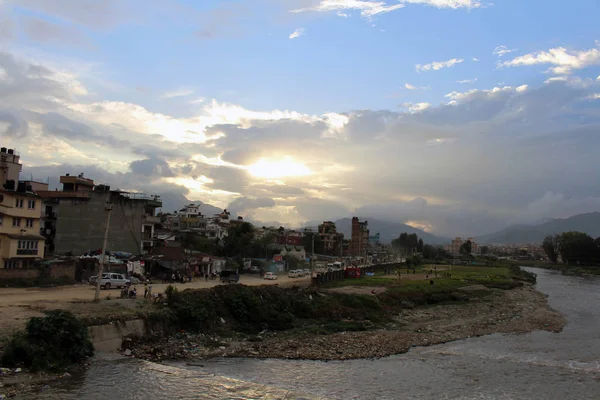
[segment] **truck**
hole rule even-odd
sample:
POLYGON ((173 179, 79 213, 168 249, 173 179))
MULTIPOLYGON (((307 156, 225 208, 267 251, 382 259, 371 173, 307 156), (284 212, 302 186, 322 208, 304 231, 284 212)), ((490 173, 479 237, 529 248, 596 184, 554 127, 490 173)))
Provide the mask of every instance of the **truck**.
POLYGON ((221 283, 235 283, 239 282, 239 275, 237 271, 227 270, 222 270, 220 273, 220 277, 221 283))

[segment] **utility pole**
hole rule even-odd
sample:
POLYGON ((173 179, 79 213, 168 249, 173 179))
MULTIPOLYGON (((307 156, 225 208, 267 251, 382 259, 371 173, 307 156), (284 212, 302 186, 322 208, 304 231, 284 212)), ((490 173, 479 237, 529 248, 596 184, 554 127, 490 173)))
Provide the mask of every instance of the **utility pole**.
POLYGON ((111 218, 111 213, 113 208, 113 204, 108 200, 105 206, 105 210, 108 211, 106 221, 106 225, 103 243, 101 256, 97 278, 96 290, 94 300, 95 302, 99 301, 100 294, 101 282, 104 266, 105 260, 105 256, 108 238, 110 222, 111 218))
POLYGON ((314 244, 314 232, 312 232, 312 247, 311 264, 311 279, 314 273, 314 259, 315 255, 314 244))

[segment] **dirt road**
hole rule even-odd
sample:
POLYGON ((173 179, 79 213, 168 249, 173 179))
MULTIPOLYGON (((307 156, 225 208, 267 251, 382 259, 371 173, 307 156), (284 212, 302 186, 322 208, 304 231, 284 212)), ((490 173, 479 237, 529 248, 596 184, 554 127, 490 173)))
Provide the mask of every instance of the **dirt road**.
MULTIPOLYGON (((78 315, 88 315, 96 313, 104 313, 127 312, 128 309, 139 310, 140 302, 128 299, 120 300, 120 289, 101 290, 101 302, 95 304, 90 302, 94 299, 95 287, 87 284, 79 284, 79 285, 50 288, 0 288, 0 339, 9 335, 15 330, 23 327, 29 318, 43 315, 43 311, 54 309, 67 309, 78 315), (107 298, 111 298, 110 302, 107 298)), ((257 276, 244 276, 240 277, 240 283, 247 285, 277 285, 286 286, 295 285, 308 285, 311 278, 289 278, 281 274, 277 280, 265 280, 257 276)), ((221 284, 218 280, 209 280, 199 279, 193 282, 182 284, 172 284, 180 290, 195 288, 208 288, 221 284)), ((153 293, 163 293, 168 285, 154 282, 152 290, 153 293)), ((142 300, 144 289, 144 284, 137 284, 138 297, 142 300)))

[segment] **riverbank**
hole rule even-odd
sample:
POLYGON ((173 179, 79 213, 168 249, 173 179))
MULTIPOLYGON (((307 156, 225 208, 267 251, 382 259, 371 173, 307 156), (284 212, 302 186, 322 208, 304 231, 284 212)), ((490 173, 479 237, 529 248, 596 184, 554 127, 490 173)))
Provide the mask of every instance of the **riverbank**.
POLYGON ((517 262, 512 262, 511 265, 516 266, 525 266, 535 268, 558 271, 567 276, 600 276, 600 265, 576 265, 554 264, 532 261, 519 261, 517 262))
MULTIPOLYGON (((540 330, 559 332, 566 322, 561 315, 550 309, 545 296, 534 289, 530 283, 523 283, 523 275, 514 275, 503 269, 484 269, 466 268, 454 270, 454 278, 441 278, 425 281, 403 280, 382 276, 363 280, 336 282, 328 288, 295 291, 291 294, 270 292, 236 293, 240 305, 251 307, 252 303, 248 298, 270 298, 279 303, 289 302, 284 314, 289 318, 273 328, 251 310, 244 310, 260 320, 264 329, 255 333, 245 324, 231 324, 231 310, 217 310, 223 330, 215 326, 197 335, 184 330, 167 337, 160 334, 142 339, 130 338, 124 342, 124 354, 153 361, 206 359, 216 357, 277 358, 293 359, 336 360, 363 358, 376 358, 405 352, 413 346, 424 346, 495 333, 517 334, 540 330), (302 301, 303 312, 298 313, 292 303, 302 301), (379 286, 367 286, 375 282, 379 286)), ((274 309, 265 313, 273 318, 281 317, 274 309)), ((205 293, 197 295, 205 300, 215 297, 205 293)), ((204 329, 211 325, 203 315, 204 329)), ((217 303, 208 307, 219 307, 217 303)))

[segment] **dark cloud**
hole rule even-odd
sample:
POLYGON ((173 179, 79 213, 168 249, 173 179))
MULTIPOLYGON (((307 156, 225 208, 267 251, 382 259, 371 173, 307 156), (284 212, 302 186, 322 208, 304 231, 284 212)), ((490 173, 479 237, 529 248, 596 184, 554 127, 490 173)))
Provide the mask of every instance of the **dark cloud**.
POLYGON ((271 208, 277 206, 274 200, 270 198, 264 197, 253 198, 247 197, 239 197, 234 200, 227 206, 227 210, 233 214, 231 215, 239 215, 245 211, 254 210, 260 208, 271 208))
POLYGON ((0 110, 0 122, 4 122, 6 125, 5 132, 0 131, 4 135, 11 137, 21 138, 26 136, 28 132, 28 123, 21 116, 18 112, 12 112, 8 110, 0 110))
POLYGON ((165 160, 159 159, 145 159, 143 160, 137 160, 130 163, 130 170, 135 174, 142 175, 148 177, 171 177, 175 176, 171 170, 168 164, 165 160))

